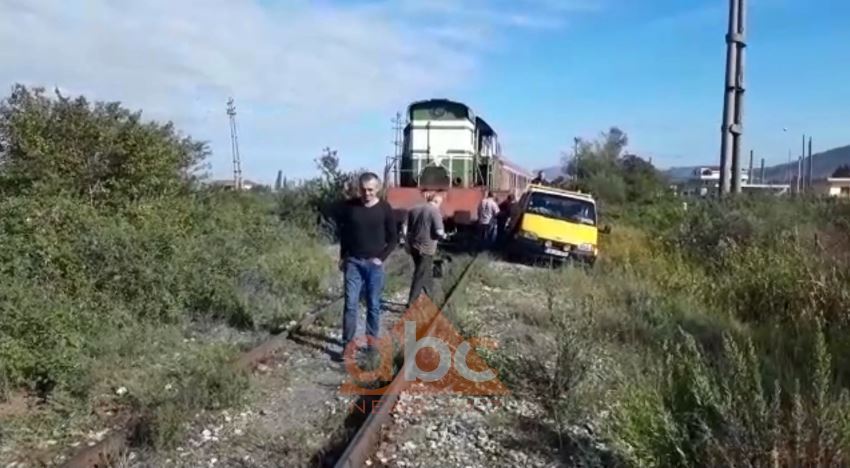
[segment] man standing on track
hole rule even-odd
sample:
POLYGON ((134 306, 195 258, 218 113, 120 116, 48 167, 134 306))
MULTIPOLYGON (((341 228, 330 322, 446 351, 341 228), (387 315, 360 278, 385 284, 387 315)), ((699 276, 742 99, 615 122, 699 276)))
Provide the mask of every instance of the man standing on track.
POLYGON ((478 209, 478 219, 482 250, 490 248, 495 242, 497 228, 496 217, 499 213, 499 207, 495 199, 492 191, 488 191, 485 198, 481 202, 478 209))
POLYGON ((509 194, 507 198, 499 205, 499 212, 496 217, 497 219, 497 233, 498 245, 502 246, 506 240, 507 236, 507 226, 515 204, 515 198, 514 194, 509 194))
POLYGON ((384 263, 396 246, 398 241, 393 212, 389 204, 378 197, 382 182, 375 173, 365 173, 359 177, 360 197, 349 200, 345 205, 340 217, 340 228, 341 242, 339 268, 344 273, 345 301, 343 321, 343 353, 354 338, 358 322, 360 297, 362 288, 366 288, 367 308, 366 333, 370 338, 378 339, 380 331, 381 300, 385 278, 384 263))
POLYGON ((433 192, 426 195, 427 202, 417 206, 409 211, 404 227, 405 239, 408 251, 412 258, 415 266, 407 305, 407 309, 417 300, 424 290, 430 298, 434 300, 433 262, 437 249, 438 240, 446 238, 440 206, 442 202, 442 195, 433 192))

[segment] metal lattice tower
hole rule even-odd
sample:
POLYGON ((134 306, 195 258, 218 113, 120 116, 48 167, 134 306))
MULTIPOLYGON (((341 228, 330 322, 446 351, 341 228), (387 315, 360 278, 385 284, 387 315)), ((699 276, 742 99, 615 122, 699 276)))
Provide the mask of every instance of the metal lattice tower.
POLYGON ((741 140, 743 132, 743 106, 745 89, 744 80, 746 13, 746 0, 730 0, 728 33, 726 37, 727 53, 725 93, 722 129, 720 195, 722 197, 730 192, 737 193, 741 192, 741 140))
POLYGON ((231 137, 231 141, 233 165, 234 190, 241 191, 242 187, 241 157, 240 155, 238 141, 238 134, 236 120, 236 110, 233 98, 229 98, 227 104, 227 115, 229 116, 231 137))
POLYGON ((402 154, 402 136, 403 124, 401 112, 397 112, 393 121, 394 139, 395 157, 400 158, 402 154))
MULTIPOLYGON (((403 153, 403 138, 404 122, 402 119, 402 114, 398 111, 392 121, 394 136, 393 140, 394 150, 394 155, 391 163, 393 171, 393 185, 397 186, 400 185, 402 168, 401 161, 403 153)), ((386 174, 385 180, 389 183, 388 178, 391 174, 386 174)))

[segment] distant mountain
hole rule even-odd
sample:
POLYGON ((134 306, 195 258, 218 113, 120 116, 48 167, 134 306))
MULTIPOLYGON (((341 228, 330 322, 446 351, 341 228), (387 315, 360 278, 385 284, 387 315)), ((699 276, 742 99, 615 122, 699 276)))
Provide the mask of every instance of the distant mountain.
MULTIPOLYGON (((838 167, 845 164, 850 164, 850 145, 837 148, 812 155, 813 167, 813 179, 823 179, 831 176, 838 167)), ((798 163, 796 160, 791 163, 765 167, 765 178, 767 182, 778 183, 786 183, 789 171, 794 176, 797 170, 798 163)), ((681 182, 690 178, 694 169, 705 166, 689 166, 687 167, 675 167, 662 171, 668 176, 672 182, 681 182)), ((754 162, 754 177, 758 178, 759 174, 758 162, 754 162)), ((808 164, 808 158, 804 159, 804 164, 808 164)), ((743 163, 748 164, 748 160, 743 163)))
MULTIPOLYGON (((690 167, 678 167, 665 170, 660 170, 660 172, 672 182, 684 181, 690 177, 693 171, 698 166, 694 166, 690 167)), ((535 169, 532 174, 536 176, 539 171, 543 171, 546 179, 550 181, 560 177, 565 176, 562 171, 562 166, 553 166, 551 167, 535 169)))
MULTIPOLYGON (((838 167, 846 164, 850 165, 850 145, 814 154, 812 158, 813 162, 813 179, 823 179, 831 176, 838 167)), ((765 177, 767 182, 778 183, 786 183, 788 170, 793 176, 797 170, 798 161, 794 161, 790 164, 784 164, 765 167, 765 177)), ((689 179, 697 168, 703 166, 692 166, 674 167, 661 171, 672 183, 682 182, 689 179)), ((552 166, 534 170, 532 174, 536 175, 538 171, 542 170, 549 181, 563 175, 561 166, 552 166)), ((754 175, 757 179, 759 169, 757 160, 754 167, 754 175)), ((716 161, 706 165, 717 165, 716 161)), ((748 160, 741 163, 748 164, 748 160)), ((808 158, 803 163, 807 164, 808 158)))
MULTIPOLYGON (((850 145, 842 147, 836 148, 812 155, 812 173, 814 179, 823 179, 831 176, 835 170, 841 165, 850 164, 850 145)), ((786 182, 789 171, 794 176, 797 170, 798 161, 794 160, 791 164, 782 164, 765 169, 765 179, 772 182, 786 182)), ((808 158, 804 158, 804 164, 808 164, 808 158)))

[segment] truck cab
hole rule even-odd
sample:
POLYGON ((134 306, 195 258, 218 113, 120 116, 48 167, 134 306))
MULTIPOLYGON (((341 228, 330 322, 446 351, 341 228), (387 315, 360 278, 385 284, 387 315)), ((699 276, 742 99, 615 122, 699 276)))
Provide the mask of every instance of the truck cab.
POLYGON ((515 206, 508 225, 509 240, 508 249, 513 256, 532 257, 545 257, 563 260, 573 260, 592 266, 598 257, 598 237, 599 233, 596 203, 593 197, 587 194, 538 185, 531 185, 515 206))

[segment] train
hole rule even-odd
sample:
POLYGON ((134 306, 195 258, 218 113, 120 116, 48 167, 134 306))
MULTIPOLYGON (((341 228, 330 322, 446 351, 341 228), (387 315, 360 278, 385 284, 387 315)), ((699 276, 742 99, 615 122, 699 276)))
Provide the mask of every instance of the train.
POLYGON ((477 208, 487 191, 492 191, 500 202, 511 194, 517 197, 524 192, 533 177, 528 170, 508 160, 503 154, 497 133, 490 124, 464 103, 445 99, 430 99, 414 102, 407 107, 400 147, 397 155, 389 160, 385 169, 385 179, 389 182, 384 196, 393 209, 397 220, 401 222, 409 209, 424 201, 425 191, 440 191, 445 196, 441 209, 447 228, 456 230, 473 227, 477 222, 477 208))

